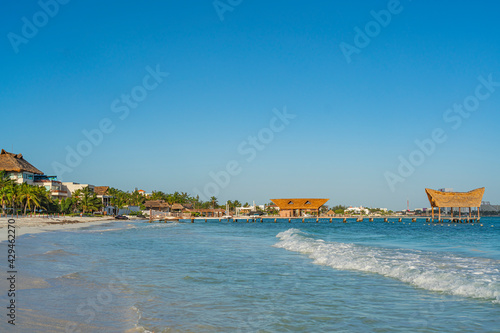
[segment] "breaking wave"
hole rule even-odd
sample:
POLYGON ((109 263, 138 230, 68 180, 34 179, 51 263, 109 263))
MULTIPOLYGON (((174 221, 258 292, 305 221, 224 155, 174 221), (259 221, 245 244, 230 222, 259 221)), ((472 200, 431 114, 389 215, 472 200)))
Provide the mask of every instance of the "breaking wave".
POLYGON ((396 279, 416 287, 435 292, 487 300, 500 305, 500 261, 491 259, 465 257, 447 253, 402 249, 394 249, 336 242, 328 242, 314 237, 297 229, 293 228, 276 235, 280 241, 273 246, 304 254, 313 260, 314 264, 327 266, 340 270, 350 270, 377 274, 396 279))

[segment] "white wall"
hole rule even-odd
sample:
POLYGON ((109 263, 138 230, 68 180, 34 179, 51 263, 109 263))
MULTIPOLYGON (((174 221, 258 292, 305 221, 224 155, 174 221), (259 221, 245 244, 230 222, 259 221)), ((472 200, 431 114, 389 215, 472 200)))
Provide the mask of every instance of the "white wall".
POLYGON ((77 190, 82 189, 88 186, 90 190, 94 191, 94 185, 86 184, 82 184, 71 182, 62 182, 62 189, 69 191, 68 196, 71 197, 71 194, 77 190))

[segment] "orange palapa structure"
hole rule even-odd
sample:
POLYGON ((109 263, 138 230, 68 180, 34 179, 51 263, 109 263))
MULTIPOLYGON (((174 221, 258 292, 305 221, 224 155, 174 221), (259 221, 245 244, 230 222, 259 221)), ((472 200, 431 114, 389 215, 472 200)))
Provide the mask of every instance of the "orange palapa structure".
POLYGON ((320 207, 326 203, 330 199, 323 199, 301 198, 296 198, 294 199, 272 199, 270 200, 279 207, 280 211, 280 217, 298 217, 302 216, 302 211, 309 212, 317 212, 318 216, 320 207))
POLYGON ((477 208, 477 220, 480 219, 479 207, 480 208, 485 189, 484 187, 467 192, 444 192, 426 188, 425 190, 432 208, 432 219, 434 219, 434 208, 438 206, 438 219, 441 220, 441 208, 451 208, 451 220, 453 220, 453 208, 458 208, 459 212, 458 220, 462 220, 461 213, 461 208, 469 208, 469 215, 468 220, 472 220, 471 211, 472 206, 477 208))

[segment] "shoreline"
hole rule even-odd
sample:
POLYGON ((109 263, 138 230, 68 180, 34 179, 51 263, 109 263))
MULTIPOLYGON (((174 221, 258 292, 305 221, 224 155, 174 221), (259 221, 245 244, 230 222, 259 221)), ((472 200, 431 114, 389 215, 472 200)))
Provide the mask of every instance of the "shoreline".
MULTIPOLYGON (((128 220, 117 220, 113 217, 106 216, 108 217, 64 217, 54 218, 32 217, 28 217, 14 218, 15 222, 15 236, 18 237, 27 234, 34 234, 46 232, 77 229, 94 225, 98 225, 108 223, 113 221, 120 222, 139 220, 139 218, 132 218, 128 220)), ((0 242, 6 241, 8 237, 8 220, 12 218, 4 217, 0 217, 0 242)))

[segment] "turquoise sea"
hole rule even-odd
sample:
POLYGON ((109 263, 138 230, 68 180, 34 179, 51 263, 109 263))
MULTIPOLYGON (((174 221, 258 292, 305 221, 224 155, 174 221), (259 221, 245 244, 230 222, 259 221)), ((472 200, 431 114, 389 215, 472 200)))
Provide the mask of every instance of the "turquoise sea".
MULTIPOLYGON (((271 222, 243 222, 147 223, 143 221, 122 221, 78 229, 20 236, 17 240, 17 261, 20 289, 17 294, 17 324, 14 330, 3 316, 0 327, 1 332, 500 332, 500 218, 483 218, 480 224, 435 224, 378 220, 348 223, 308 220, 304 223, 299 220, 271 222)), ((6 293, 2 291, 0 301, 4 310, 7 300, 6 293)), ((5 258, 0 266, 3 272, 7 271, 5 258)), ((4 241, 2 253, 7 251, 4 241)))

